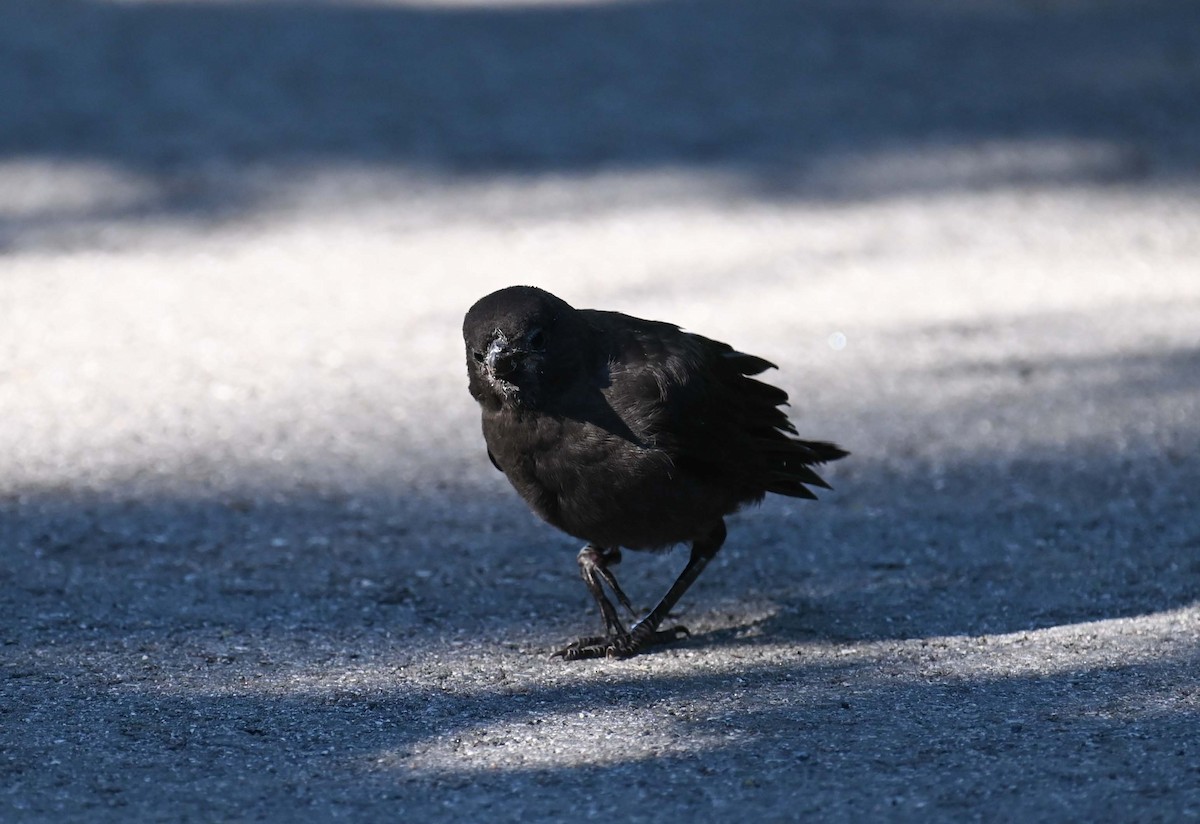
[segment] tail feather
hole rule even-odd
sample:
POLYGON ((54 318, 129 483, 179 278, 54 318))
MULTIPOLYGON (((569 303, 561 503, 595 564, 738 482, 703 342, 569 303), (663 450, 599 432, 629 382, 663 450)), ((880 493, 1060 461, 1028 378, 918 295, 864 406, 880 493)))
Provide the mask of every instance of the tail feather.
POLYGON ((828 489, 833 488, 811 468, 807 466, 788 465, 786 461, 781 461, 779 465, 767 475, 768 481, 772 483, 785 483, 796 482, 828 489))
POLYGON ((833 488, 810 467, 839 459, 850 453, 831 443, 778 438, 765 445, 762 453, 767 459, 769 467, 765 477, 767 491, 792 497, 809 498, 817 497, 807 486, 829 489, 833 488))
POLYGON ((810 490, 798 481, 779 481, 771 484, 766 491, 790 497, 816 500, 817 496, 810 490))
POLYGON ((747 376, 759 374, 767 369, 778 368, 775 364, 763 358, 736 351, 730 351, 723 354, 724 358, 742 374, 747 376))
POLYGON ((775 386, 752 377, 776 366, 770 360, 729 349, 722 353, 723 358, 742 377, 730 384, 736 388, 733 406, 740 409, 751 438, 751 449, 764 461, 758 467, 760 481, 768 492, 801 498, 816 498, 815 494, 807 487, 832 488, 811 467, 840 459, 850 454, 831 442, 802 440, 796 437, 797 431, 782 407, 787 406, 788 393, 775 386))
POLYGON ((803 447, 812 456, 808 463, 820 464, 835 461, 848 456, 849 452, 830 442, 818 441, 802 441, 798 440, 792 442, 803 447))

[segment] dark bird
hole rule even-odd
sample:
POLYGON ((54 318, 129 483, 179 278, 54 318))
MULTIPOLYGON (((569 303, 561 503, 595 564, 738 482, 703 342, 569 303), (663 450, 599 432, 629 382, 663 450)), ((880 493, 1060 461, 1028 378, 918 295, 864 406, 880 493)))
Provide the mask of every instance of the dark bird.
POLYGON ((673 325, 605 311, 575 309, 557 297, 536 287, 514 286, 483 297, 467 312, 463 327, 470 392, 482 409, 482 427, 489 457, 536 514, 555 527, 588 543, 577 555, 582 577, 602 612, 606 635, 579 639, 555 654, 568 659, 634 655, 648 646, 686 636, 686 628, 659 629, 668 613, 720 549, 727 535, 723 517, 771 493, 814 499, 810 486, 829 488, 811 467, 849 454, 832 443, 801 440, 780 406, 787 402, 786 392, 752 377, 775 365, 673 325), (627 631, 605 593, 602 582, 635 618, 636 613, 612 573, 622 549, 661 550, 684 541, 692 545, 687 565, 661 601, 627 631))

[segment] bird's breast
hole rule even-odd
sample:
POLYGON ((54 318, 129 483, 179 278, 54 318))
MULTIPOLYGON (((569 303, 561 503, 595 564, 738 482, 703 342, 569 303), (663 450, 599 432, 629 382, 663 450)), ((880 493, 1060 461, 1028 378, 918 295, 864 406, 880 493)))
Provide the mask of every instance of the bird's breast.
POLYGON ((517 492, 541 518, 568 533, 593 542, 627 546, 631 543, 619 540, 620 525, 642 520, 647 501, 659 496, 676 481, 671 457, 663 450, 630 441, 595 424, 566 417, 517 415, 502 413, 485 420, 484 433, 493 456, 517 492))

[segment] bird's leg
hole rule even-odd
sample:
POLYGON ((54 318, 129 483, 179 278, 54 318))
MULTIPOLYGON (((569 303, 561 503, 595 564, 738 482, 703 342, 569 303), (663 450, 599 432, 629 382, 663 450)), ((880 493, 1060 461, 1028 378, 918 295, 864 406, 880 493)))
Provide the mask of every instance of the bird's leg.
MULTIPOLYGON (((726 536, 724 521, 719 521, 709 532, 693 541, 691 552, 687 565, 657 605, 626 634, 621 628, 615 636, 609 621, 609 614, 616 621, 615 610, 603 595, 598 582, 589 586, 601 607, 609 634, 608 638, 581 638, 555 654, 568 660, 602 657, 631 657, 646 647, 677 640, 689 634, 687 628, 680 625, 665 631, 658 629, 670 611, 703 571, 722 546, 726 536)), ((580 560, 581 568, 583 564, 581 552, 580 560)))
POLYGON ((607 583, 619 601, 632 615, 636 614, 628 598, 618 583, 609 566, 618 564, 621 559, 620 548, 605 548, 588 545, 579 551, 577 558, 580 569, 581 576, 600 609, 608 636, 618 636, 627 634, 612 604, 604 593, 601 581, 607 583))
POLYGON ((636 623, 630 632, 628 643, 625 649, 618 649, 617 654, 623 657, 635 654, 644 646, 677 639, 688 634, 686 627, 679 626, 660 632, 659 627, 672 609, 704 570, 708 563, 718 552, 726 539, 726 529, 722 519, 708 533, 694 540, 688 563, 668 591, 648 615, 636 623))

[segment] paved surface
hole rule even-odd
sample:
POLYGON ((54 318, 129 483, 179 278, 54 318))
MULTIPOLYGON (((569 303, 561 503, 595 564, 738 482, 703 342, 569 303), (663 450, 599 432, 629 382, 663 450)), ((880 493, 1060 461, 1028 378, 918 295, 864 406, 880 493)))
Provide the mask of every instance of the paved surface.
MULTIPOLYGON (((1192 2, 899 2, 329 3, 17 2, 0 4, 0 628, 0 817, 3 821, 605 819, 1192 821, 1200 816, 1200 227, 1200 13, 1192 2), (460 316, 478 295, 515 281, 543 285, 575 303, 670 319, 777 361, 802 433, 850 447, 821 503, 773 501, 733 518, 728 545, 680 607, 691 640, 633 661, 562 664, 546 653, 598 623, 574 568, 575 543, 534 521, 486 460, 458 346, 460 316)), ((684 562, 679 554, 625 556, 621 580, 648 607, 684 562)))

